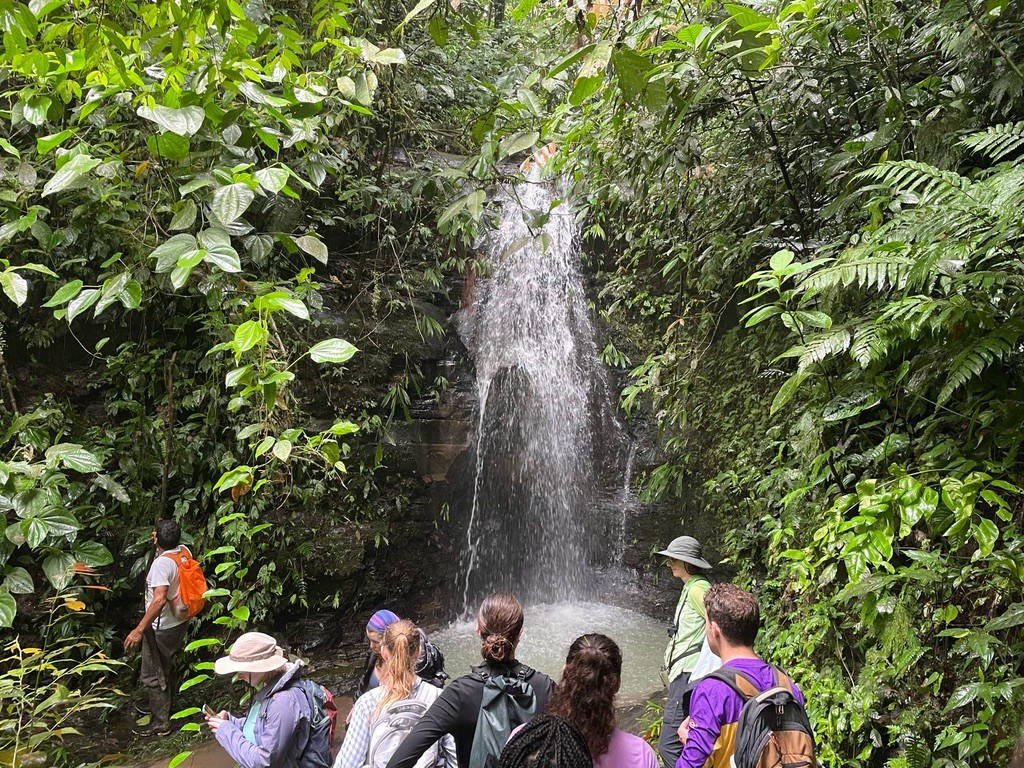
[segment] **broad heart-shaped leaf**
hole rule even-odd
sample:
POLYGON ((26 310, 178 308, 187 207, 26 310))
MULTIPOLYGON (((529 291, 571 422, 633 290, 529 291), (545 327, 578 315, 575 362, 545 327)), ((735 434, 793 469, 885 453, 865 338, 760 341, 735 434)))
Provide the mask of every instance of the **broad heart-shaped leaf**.
POLYGON ((221 222, 226 225, 236 220, 244 213, 255 197, 255 193, 245 183, 234 183, 215 190, 211 207, 214 213, 221 222))
POLYGON ((101 567, 113 563, 113 556, 106 547, 99 543, 94 541, 86 541, 84 542, 76 543, 73 548, 73 554, 80 562, 93 567, 101 567))
POLYGON ((45 122, 47 114, 52 104, 52 100, 49 97, 36 95, 28 99, 23 105, 23 115, 26 120, 33 125, 40 126, 45 122))
POLYGON ((226 272, 236 273, 242 271, 238 254, 231 245, 230 236, 225 229, 218 227, 213 227, 200 233, 198 240, 206 252, 204 258, 206 262, 214 265, 226 272))
POLYGON ((198 245, 195 237, 189 234, 179 234, 171 237, 151 252, 150 257, 157 259, 156 269, 157 273, 163 274, 171 271, 177 264, 179 258, 186 253, 197 249, 198 245))
POLYGON ((22 276, 11 270, 0 272, 0 285, 7 296, 17 306, 22 306, 27 299, 28 293, 28 283, 22 276))
POLYGON ((72 577, 75 560, 70 554, 64 553, 58 553, 50 556, 43 562, 43 571, 49 581, 56 589, 60 590, 67 586, 72 577))
POLYGON ((100 159, 94 158, 87 154, 81 154, 73 157, 57 171, 44 187, 42 193, 43 198, 66 188, 78 178, 102 163, 100 159))
POLYGON ((255 178, 264 189, 272 193, 277 193, 286 186, 289 176, 289 172, 284 168, 274 167, 272 168, 264 168, 255 172, 255 178))
POLYGON ((302 250, 324 264, 328 264, 329 253, 325 244, 318 238, 312 235, 305 235, 295 239, 295 244, 302 250))
POLYGON ((291 454, 292 449, 292 445, 291 441, 285 440, 279 440, 274 444, 272 452, 274 456, 283 462, 287 462, 291 454))
POLYGON ((205 116, 204 110, 198 106, 191 106, 180 108, 172 108, 161 105, 154 107, 141 106, 136 110, 139 116, 154 122, 164 130, 185 137, 191 136, 198 132, 202 126, 205 116))
POLYGON ((186 199, 177 203, 177 209, 168 228, 173 231, 191 228, 195 222, 197 215, 198 209, 194 201, 190 199, 186 199))
POLYGON ((14 594, 30 594, 35 591, 34 581, 29 573, 25 568, 19 567, 13 567, 8 573, 4 579, 1 589, 5 589, 14 594))
POLYGON ((56 536, 67 536, 75 533, 81 529, 79 522, 72 515, 53 512, 48 512, 41 520, 47 527, 48 534, 56 536))
POLYGON ((92 472, 98 472, 102 470, 102 465, 98 457, 78 444, 70 443, 63 443, 52 446, 46 450, 45 454, 48 461, 56 462, 58 461, 66 467, 83 473, 92 472))
POLYGON ((337 363, 343 363, 349 360, 358 350, 351 344, 343 339, 331 338, 315 344, 309 351, 310 356, 315 362, 322 363, 326 362, 337 363))
POLYGON ((11 627, 17 612, 17 605, 15 600, 6 588, 0 587, 0 627, 7 628, 11 627))
POLYGON ((267 338, 267 332, 262 324, 254 320, 250 320, 238 326, 234 335, 234 342, 237 354, 247 351, 257 345, 265 342, 267 338))
POLYGON ((535 145, 539 138, 540 134, 536 131, 524 131, 502 140, 499 147, 499 159, 524 151, 535 145))

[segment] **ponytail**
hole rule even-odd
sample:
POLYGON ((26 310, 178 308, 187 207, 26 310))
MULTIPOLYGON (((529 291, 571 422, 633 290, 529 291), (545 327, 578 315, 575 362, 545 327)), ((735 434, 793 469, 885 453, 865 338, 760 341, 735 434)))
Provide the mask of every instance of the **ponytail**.
POLYGON ((481 654, 485 661, 495 663, 506 663, 514 660, 515 650, 521 634, 524 618, 522 605, 515 596, 507 594, 494 594, 485 599, 478 613, 478 628, 482 643, 481 654))
POLYGON ((387 709, 391 704, 409 698, 416 681, 415 664, 420 652, 420 632, 410 620, 399 620, 390 624, 385 628, 381 647, 382 663, 380 678, 385 694, 374 710, 374 716, 387 709))
POLYGON ((585 738, 594 761, 607 752, 615 726, 614 698, 620 686, 622 661, 621 651, 614 641, 602 634, 587 634, 576 639, 570 647, 560 682, 547 707, 546 713, 566 718, 578 728, 585 738))

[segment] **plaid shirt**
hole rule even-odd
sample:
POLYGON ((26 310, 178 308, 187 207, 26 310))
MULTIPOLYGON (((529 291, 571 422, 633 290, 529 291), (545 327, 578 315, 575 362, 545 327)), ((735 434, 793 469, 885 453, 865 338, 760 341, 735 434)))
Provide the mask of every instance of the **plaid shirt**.
MULTIPOLYGON (((378 687, 367 692, 358 699, 354 706, 348 723, 344 740, 332 768, 362 768, 366 765, 369 753, 373 725, 371 721, 376 706, 386 693, 384 687, 378 687)), ((417 678, 409 698, 416 699, 430 704, 441 694, 440 689, 417 678)), ((440 741, 443 764, 447 768, 457 768, 457 762, 454 739, 447 733, 440 741)))

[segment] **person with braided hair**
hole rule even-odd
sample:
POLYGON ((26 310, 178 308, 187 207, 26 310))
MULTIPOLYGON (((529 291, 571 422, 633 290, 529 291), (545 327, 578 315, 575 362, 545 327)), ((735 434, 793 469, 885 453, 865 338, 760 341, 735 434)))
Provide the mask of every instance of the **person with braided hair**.
POLYGON ((534 719, 517 729, 501 753, 499 768, 591 768, 593 763, 587 740, 577 727, 565 718, 549 715, 545 715, 534 719))
MULTIPOLYGON (((448 685, 402 743, 389 762, 386 768, 412 768, 423 753, 446 733, 454 737, 459 768, 468 768, 473 764, 474 748, 479 722, 486 719, 482 710, 485 688, 496 681, 504 680, 530 700, 533 716, 544 713, 555 685, 549 677, 519 662, 515 657, 524 622, 523 608, 518 599, 510 594, 494 594, 485 599, 478 612, 476 630, 481 639, 481 653, 484 663, 448 685)), ((526 717, 507 724, 510 728, 500 735, 480 729, 488 735, 488 745, 500 737, 499 745, 504 745, 512 728, 524 721, 526 717)), ((486 765, 497 759, 501 746, 481 758, 481 751, 478 744, 477 762, 486 765)), ((510 705, 507 710, 517 709, 510 705)))
POLYGON ((652 748, 643 739, 615 727, 615 698, 621 683, 622 655, 617 643, 605 635, 594 633, 580 636, 570 646, 558 687, 548 707, 548 713, 566 718, 578 728, 585 738, 592 756, 594 768, 658 768, 657 758, 652 748))

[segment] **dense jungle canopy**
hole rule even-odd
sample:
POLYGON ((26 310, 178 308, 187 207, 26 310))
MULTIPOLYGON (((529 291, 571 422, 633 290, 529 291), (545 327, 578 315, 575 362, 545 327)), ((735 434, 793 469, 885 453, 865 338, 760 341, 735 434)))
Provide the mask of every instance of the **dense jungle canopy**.
POLYGON ((646 499, 725 522, 720 549, 741 583, 757 588, 765 621, 758 648, 802 682, 825 766, 1007 766, 1021 737, 1024 702, 1024 430, 1024 17, 1011 0, 762 0, 607 4, 582 0, 463 1, 0 0, 0 500, 7 528, 0 542, 0 763, 41 751, 53 765, 84 765, 75 735, 133 685, 119 645, 137 601, 154 519, 173 515, 194 538, 214 588, 187 655, 193 669, 182 695, 208 685, 211 654, 243 629, 273 625, 322 606, 364 608, 363 597, 388 594, 386 575, 352 593, 353 573, 385 553, 410 502, 412 472, 392 458, 395 439, 418 401, 443 397, 448 381, 419 363, 450 331, 436 306, 458 305, 458 287, 489 270, 473 243, 495 220, 492 189, 513 180, 522 157, 554 142, 544 173, 562 177, 577 211, 607 366, 620 371, 623 414, 655 423, 661 458, 637 480, 646 499))

